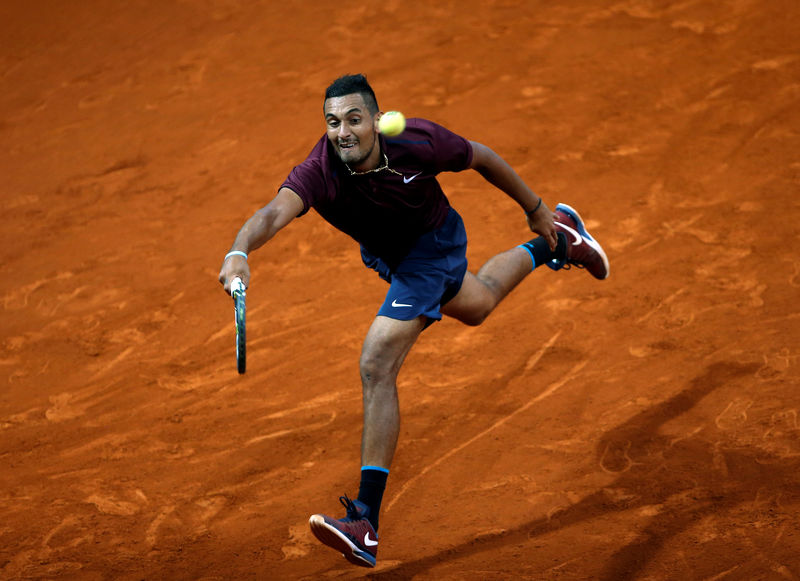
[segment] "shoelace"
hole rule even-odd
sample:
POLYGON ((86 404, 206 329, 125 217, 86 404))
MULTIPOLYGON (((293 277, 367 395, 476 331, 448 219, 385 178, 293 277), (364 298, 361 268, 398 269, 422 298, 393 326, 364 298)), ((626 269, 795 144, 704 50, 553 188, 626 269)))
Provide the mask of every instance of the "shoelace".
POLYGON ((585 265, 578 263, 578 262, 567 259, 565 259, 565 263, 562 267, 562 269, 567 270, 571 269, 572 266, 575 266, 577 268, 582 269, 586 269, 585 265))
POLYGON ((586 269, 585 265, 581 264, 576 261, 570 259, 565 256, 562 260, 563 260, 563 264, 561 265, 560 269, 566 270, 570 270, 572 266, 581 269, 586 269))
POLYGON ((345 520, 353 521, 358 520, 364 518, 359 512, 354 502, 345 495, 338 498, 340 502, 346 509, 346 515, 345 520))

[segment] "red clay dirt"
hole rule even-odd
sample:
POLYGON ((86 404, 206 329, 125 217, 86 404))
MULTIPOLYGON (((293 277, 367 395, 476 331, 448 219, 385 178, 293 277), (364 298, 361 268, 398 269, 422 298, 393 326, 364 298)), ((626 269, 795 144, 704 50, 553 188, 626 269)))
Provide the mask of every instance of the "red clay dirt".
MULTIPOLYGON (((301 579, 800 580, 800 337, 798 237, 800 174, 800 5, 796 0, 511 2, 236 2, 227 0, 86 2, 5 2, 0 10, 0 133, 2 184, 2 328, 0 336, 0 577, 4 579, 301 579), (426 331, 400 374, 402 433, 384 502, 378 568, 359 570, 312 538, 306 521, 313 512, 341 513, 336 497, 357 492, 361 411, 357 363, 361 342, 387 287, 361 264, 357 245, 311 212, 251 257, 254 276, 249 294, 249 372, 236 375, 232 304, 215 277, 240 224, 266 201, 322 134, 322 93, 331 79, 350 71, 367 73, 383 107, 434 120, 497 150, 552 207, 561 200, 577 207, 611 257, 611 277, 602 283, 579 271, 534 273, 478 329, 445 320, 426 331)), ((468 228, 470 267, 528 238, 521 210, 471 171, 441 178, 468 228)))

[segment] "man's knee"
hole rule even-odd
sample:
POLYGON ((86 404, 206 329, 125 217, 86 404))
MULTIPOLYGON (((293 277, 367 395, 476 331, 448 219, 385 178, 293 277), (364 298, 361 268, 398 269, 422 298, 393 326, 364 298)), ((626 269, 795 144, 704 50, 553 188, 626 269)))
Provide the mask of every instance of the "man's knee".
POLYGON ((365 387, 384 384, 393 385, 405 357, 424 326, 424 316, 408 321, 401 321, 379 316, 372 325, 363 346, 359 364, 362 381, 365 387))
POLYGON ((460 319, 461 322, 469 326, 479 326, 487 319, 492 310, 490 307, 483 307, 474 309, 467 313, 464 313, 460 319))
POLYGON ((365 349, 361 355, 359 366, 361 378, 364 385, 375 385, 387 379, 391 379, 395 374, 393 362, 383 354, 380 350, 372 349, 365 349))
POLYGON ((486 320, 496 306, 496 302, 491 295, 487 293, 482 296, 472 296, 469 300, 453 301, 453 305, 449 303, 442 308, 442 313, 452 317, 469 326, 479 326, 486 320))

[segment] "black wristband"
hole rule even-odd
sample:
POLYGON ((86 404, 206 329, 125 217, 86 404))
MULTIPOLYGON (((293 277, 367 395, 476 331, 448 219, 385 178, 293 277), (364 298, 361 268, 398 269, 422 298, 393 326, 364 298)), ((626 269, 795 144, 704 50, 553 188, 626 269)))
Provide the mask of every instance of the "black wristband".
POLYGON ((527 211, 525 211, 526 216, 530 217, 533 214, 539 209, 542 204, 543 199, 540 197, 539 201, 536 206, 536 207, 531 210, 527 211))

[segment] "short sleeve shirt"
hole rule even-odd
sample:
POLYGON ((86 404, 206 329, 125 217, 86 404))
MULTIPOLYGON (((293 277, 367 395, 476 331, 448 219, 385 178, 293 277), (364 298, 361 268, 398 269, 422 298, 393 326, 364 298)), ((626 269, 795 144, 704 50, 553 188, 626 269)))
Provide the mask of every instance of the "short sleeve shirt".
POLYGON ((469 141, 439 125, 423 119, 408 119, 405 132, 394 138, 379 137, 381 149, 388 159, 388 165, 394 172, 385 170, 353 176, 324 135, 304 161, 293 169, 281 187, 287 187, 298 194, 304 205, 304 213, 313 207, 324 219, 359 242, 369 253, 384 260, 390 266, 396 266, 411 249, 420 236, 443 225, 450 205, 435 176, 444 171, 457 172, 469 168, 473 153, 469 141))

